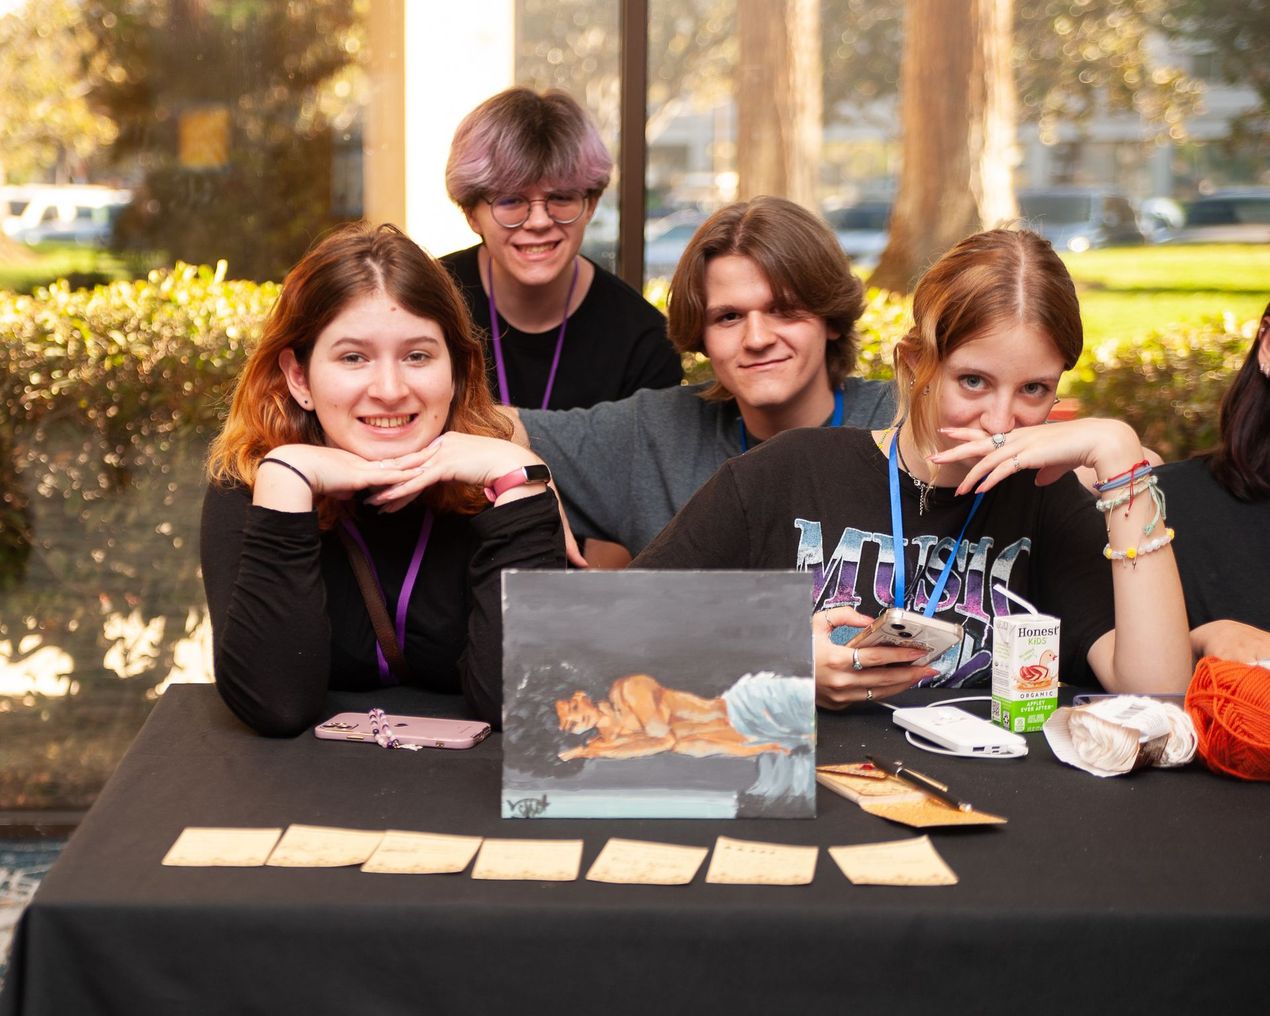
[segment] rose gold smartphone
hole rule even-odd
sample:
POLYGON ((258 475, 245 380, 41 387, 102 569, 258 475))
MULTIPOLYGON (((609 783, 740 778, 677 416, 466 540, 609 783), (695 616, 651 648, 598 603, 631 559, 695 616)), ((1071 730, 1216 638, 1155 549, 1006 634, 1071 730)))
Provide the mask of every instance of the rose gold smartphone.
MULTIPOLYGON (((393 734, 403 743, 437 748, 458 749, 470 748, 487 737, 491 729, 489 724, 480 721, 393 715, 387 715, 386 720, 393 734)), ((315 727, 314 734, 321 739, 376 743, 367 712, 343 712, 315 727)))
POLYGON ((855 643, 855 648, 874 646, 894 646, 906 648, 922 648, 927 654, 903 666, 924 666, 963 640, 963 627, 959 624, 898 608, 889 608, 878 617, 855 643))

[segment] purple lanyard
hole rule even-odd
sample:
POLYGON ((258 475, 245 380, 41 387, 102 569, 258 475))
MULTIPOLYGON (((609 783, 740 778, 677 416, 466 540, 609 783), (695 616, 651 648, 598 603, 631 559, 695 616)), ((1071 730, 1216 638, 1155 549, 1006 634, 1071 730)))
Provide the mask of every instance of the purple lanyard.
MULTIPOLYGON (((408 605, 418 576, 433 524, 433 514, 429 508, 424 514, 413 554, 397 600, 395 631, 399 648, 404 658, 405 650, 405 624, 408 605)), ((371 571, 383 595, 384 589, 368 547, 358 528, 351 520, 345 519, 342 524, 358 545, 370 565, 371 571)), ((376 637, 375 645, 377 663, 381 684, 391 684, 389 666, 376 637)))
MULTIPOLYGON (((501 344, 501 337, 495 300, 493 262, 491 258, 489 269, 488 297, 492 339, 501 405, 511 405, 501 344)), ((541 407, 546 410, 550 399, 562 350, 567 325, 569 309, 579 273, 578 261, 575 256, 572 276, 565 302, 563 319, 560 326, 554 355, 541 407)))

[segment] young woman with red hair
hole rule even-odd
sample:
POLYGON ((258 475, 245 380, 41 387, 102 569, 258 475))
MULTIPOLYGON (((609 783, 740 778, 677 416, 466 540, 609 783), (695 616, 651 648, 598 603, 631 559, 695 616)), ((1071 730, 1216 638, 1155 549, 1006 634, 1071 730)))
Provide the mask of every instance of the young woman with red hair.
POLYGON ((478 716, 497 725, 501 707, 501 569, 561 567, 564 559, 560 519, 545 467, 534 453, 507 440, 512 428, 496 411, 484 382, 484 359, 464 302, 444 268, 394 227, 344 226, 316 244, 286 277, 281 295, 237 384, 227 421, 211 450, 200 541, 204 582, 213 624, 215 673, 220 694, 237 715, 260 733, 294 736, 319 719, 328 688, 369 690, 402 682, 463 694, 478 716), (352 563, 361 560, 382 597, 396 638, 378 639, 352 563), (380 491, 411 479, 423 482, 422 496, 382 513, 380 491))

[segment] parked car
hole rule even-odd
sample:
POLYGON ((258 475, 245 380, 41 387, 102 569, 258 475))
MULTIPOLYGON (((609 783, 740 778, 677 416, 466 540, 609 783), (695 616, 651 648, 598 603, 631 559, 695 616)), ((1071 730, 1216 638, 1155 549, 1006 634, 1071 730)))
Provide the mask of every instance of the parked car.
POLYGON ((6 188, 4 216, 0 221, 0 229, 13 239, 32 244, 48 241, 88 245, 104 245, 111 239, 115 219, 125 206, 131 202, 131 191, 92 185, 26 185, 6 188))
POLYGON ((1178 243, 1270 243, 1270 188, 1245 188, 1219 191, 1187 203, 1184 207, 1184 220, 1181 228, 1168 233, 1161 242, 1178 243))
POLYGON ((9 232, 8 223, 19 218, 29 203, 26 187, 14 186, 0 186, 0 230, 7 236, 9 232))
POLYGON ((1144 239, 1132 207, 1122 194, 1104 188, 1073 188, 1022 189, 1017 195, 1020 214, 1028 226, 1047 238, 1058 249, 1079 252, 1098 247, 1143 244, 1144 239))
POLYGON ((862 201, 846 207, 826 212, 826 219, 833 230, 840 245, 858 268, 870 268, 876 264, 888 241, 892 203, 888 198, 862 201))
POLYGON ((680 258, 689 241, 705 219, 699 212, 673 214, 649 224, 646 231, 645 246, 645 278, 668 278, 672 276, 680 258))
POLYGON ((1147 240, 1152 243, 1164 242, 1171 233, 1179 229, 1184 225, 1185 215, 1181 203, 1170 197, 1154 196, 1144 199, 1140 204, 1138 217, 1140 226, 1147 240))

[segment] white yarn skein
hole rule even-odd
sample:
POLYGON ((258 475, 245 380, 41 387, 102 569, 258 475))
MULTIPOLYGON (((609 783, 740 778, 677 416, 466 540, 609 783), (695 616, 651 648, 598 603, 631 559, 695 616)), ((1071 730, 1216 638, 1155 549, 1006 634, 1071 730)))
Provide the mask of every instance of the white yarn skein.
POLYGON ((1170 733, 1162 757, 1156 764, 1162 767, 1175 767, 1187 764, 1194 759, 1197 749, 1197 732, 1190 716, 1182 709, 1171 703, 1160 703, 1170 726, 1170 733))
POLYGON ((1175 767, 1191 762, 1196 751, 1197 737, 1191 718, 1175 705, 1139 696, 1119 696, 1074 709, 1067 723, 1073 746, 1081 759, 1108 772, 1128 772, 1135 767, 1143 743, 1167 735, 1163 748, 1151 763, 1163 767, 1175 767))
POLYGON ((1122 773, 1130 771, 1134 766, 1139 750, 1140 735, 1137 730, 1120 725, 1095 713, 1092 709, 1073 709, 1068 721, 1068 730, 1072 745, 1081 759, 1088 764, 1107 772, 1122 773))

